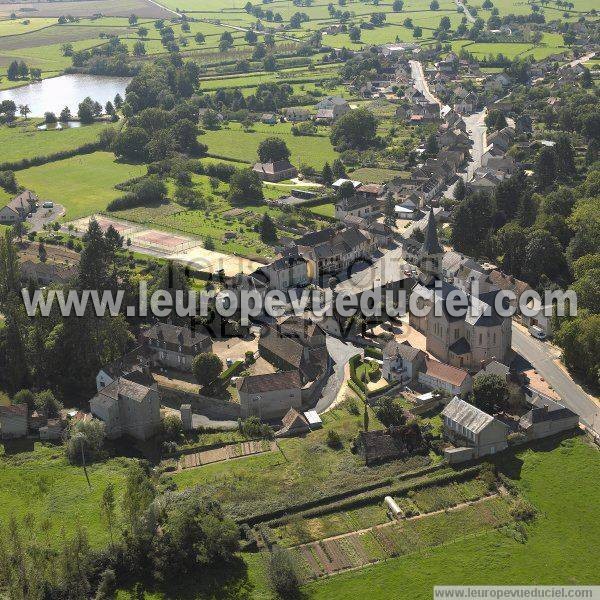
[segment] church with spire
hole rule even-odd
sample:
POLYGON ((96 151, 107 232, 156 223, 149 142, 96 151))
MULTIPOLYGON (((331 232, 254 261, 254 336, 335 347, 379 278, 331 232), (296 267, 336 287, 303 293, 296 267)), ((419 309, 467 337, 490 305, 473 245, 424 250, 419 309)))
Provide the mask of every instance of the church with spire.
POLYGON ((498 314, 495 308, 496 297, 500 290, 494 289, 475 295, 462 291, 451 283, 442 279, 442 266, 444 250, 439 241, 433 209, 429 212, 423 244, 413 252, 415 265, 419 274, 418 282, 412 290, 412 294, 417 296, 417 305, 427 313, 421 316, 409 312, 409 325, 426 336, 426 350, 441 361, 476 373, 493 360, 508 364, 510 360, 512 336, 512 319, 498 314), (466 301, 467 307, 463 314, 459 316, 449 313, 446 299, 454 292, 459 292, 466 301))

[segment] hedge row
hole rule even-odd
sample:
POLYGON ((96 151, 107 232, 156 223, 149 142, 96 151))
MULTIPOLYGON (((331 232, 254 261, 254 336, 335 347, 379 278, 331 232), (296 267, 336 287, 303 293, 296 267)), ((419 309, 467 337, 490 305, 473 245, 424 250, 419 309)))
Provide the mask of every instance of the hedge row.
POLYGON ((250 517, 237 519, 238 523, 247 523, 250 527, 262 522, 271 522, 275 520, 284 518, 292 514, 301 513, 310 509, 321 507, 327 505, 381 488, 386 488, 390 486, 395 482, 422 476, 448 466, 443 463, 439 463, 424 468, 417 471, 408 472, 394 478, 387 478, 365 485, 312 500, 309 500, 295 505, 250 516, 250 517))
POLYGON ((365 392, 362 390, 360 388, 351 378, 349 381, 348 379, 348 385, 353 392, 361 399, 364 401, 365 399, 365 392))
POLYGON ((76 148, 55 153, 43 156, 38 156, 30 158, 24 158, 18 161, 6 162, 0 164, 0 171, 17 171, 49 163, 74 157, 78 155, 89 154, 104 149, 103 144, 100 141, 88 143, 76 148))
MULTIPOLYGON (((347 511, 382 502, 386 496, 400 496, 414 490, 420 490, 441 485, 466 481, 475 477, 481 472, 481 466, 475 466, 457 472, 443 473, 426 480, 416 483, 408 481, 401 485, 390 485, 384 489, 373 489, 351 498, 344 499, 301 512, 295 516, 306 518, 312 518, 322 516, 341 511, 347 511)), ((274 528, 282 523, 282 518, 268 524, 274 528)))
POLYGON ((244 361, 240 360, 236 361, 218 376, 220 380, 225 381, 231 378, 237 373, 241 371, 244 365, 244 361))
POLYGON ((383 352, 381 349, 374 347, 367 347, 364 352, 367 357, 373 358, 377 360, 382 360, 383 356, 383 352))

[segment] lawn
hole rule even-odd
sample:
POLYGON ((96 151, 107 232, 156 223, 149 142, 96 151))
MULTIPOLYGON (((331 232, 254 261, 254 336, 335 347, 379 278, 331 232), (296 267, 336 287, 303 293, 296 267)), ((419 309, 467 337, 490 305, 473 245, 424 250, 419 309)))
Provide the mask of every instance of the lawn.
POLYGON ((146 171, 146 166, 128 164, 117 161, 111 152, 96 152, 91 154, 82 155, 19 171, 16 176, 19 184, 37 193, 42 200, 51 200, 66 207, 66 218, 70 220, 89 215, 105 209, 108 203, 123 193, 113 188, 115 184, 143 175, 146 171))
POLYGON ((49 518, 51 523, 49 538, 60 544, 61 528, 69 536, 79 524, 88 531, 90 541, 94 547, 102 547, 109 542, 109 531, 100 518, 99 504, 101 496, 108 483, 114 483, 120 499, 128 459, 114 459, 103 463, 89 465, 88 472, 92 487, 88 487, 83 469, 68 464, 62 447, 36 444, 35 450, 8 456, 3 453, 0 457, 0 518, 5 524, 12 515, 20 519, 29 513, 34 515, 38 528, 43 519, 49 518))
POLYGON ((257 149, 261 141, 269 137, 279 137, 284 139, 291 153, 290 159, 297 167, 304 163, 320 170, 326 162, 332 163, 338 155, 332 146, 328 136, 329 130, 321 127, 318 136, 294 136, 291 132, 291 125, 287 123, 282 123, 272 126, 260 124, 254 125, 251 132, 245 132, 240 124, 233 123, 221 129, 207 132, 199 137, 199 141, 207 145, 210 154, 246 161, 250 163, 257 161, 257 149))
POLYGON ((402 598, 430 600, 434 584, 454 585, 471 584, 545 584, 549 585, 572 584, 596 584, 600 561, 596 549, 600 528, 600 499, 596 492, 600 471, 600 457, 597 450, 582 439, 573 439, 554 446, 547 443, 540 445, 539 451, 525 450, 513 457, 503 457, 502 466, 521 491, 540 510, 536 521, 527 527, 528 541, 521 543, 501 531, 489 531, 479 535, 389 561, 358 571, 339 575, 306 586, 305 591, 309 600, 357 599, 368 596, 376 600, 397 598, 397 590, 402 588, 402 598), (452 556, 452 569, 447 567, 452 556))
POLYGON ((85 144, 96 141, 101 131, 107 128, 106 124, 97 124, 68 129, 46 131, 37 129, 36 125, 41 122, 38 120, 29 120, 28 124, 22 121, 15 127, 0 126, 0 163, 16 161, 21 159, 47 155, 79 147, 85 144))

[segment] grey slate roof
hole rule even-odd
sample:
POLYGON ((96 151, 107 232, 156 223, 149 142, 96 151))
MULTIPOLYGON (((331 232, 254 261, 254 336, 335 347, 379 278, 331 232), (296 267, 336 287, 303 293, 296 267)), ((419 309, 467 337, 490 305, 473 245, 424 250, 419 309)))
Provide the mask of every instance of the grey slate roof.
POLYGON ((384 356, 393 357, 398 356, 407 361, 413 361, 421 354, 425 355, 421 350, 407 343, 399 343, 393 340, 384 347, 384 356))
POLYGON ((425 239, 421 248, 422 252, 426 254, 440 254, 444 252, 440 245, 438 239, 433 209, 430 209, 425 234, 425 239))
POLYGON ((456 396, 455 396, 448 404, 441 414, 446 417, 464 427, 469 431, 475 434, 479 433, 493 421, 495 418, 456 396))
POLYGON ((282 391, 292 389, 300 389, 302 386, 300 379, 299 371, 286 371, 281 372, 243 377, 238 387, 239 391, 250 394, 271 392, 274 391, 282 391))

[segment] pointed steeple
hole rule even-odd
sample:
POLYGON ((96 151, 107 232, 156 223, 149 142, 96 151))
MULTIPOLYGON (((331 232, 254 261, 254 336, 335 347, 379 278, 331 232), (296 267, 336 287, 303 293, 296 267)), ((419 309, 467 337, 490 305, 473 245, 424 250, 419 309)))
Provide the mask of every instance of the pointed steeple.
POLYGON ((425 232, 425 238, 421 248, 421 253, 424 255, 442 254, 444 252, 438 241, 437 231, 433 209, 431 208, 429 213, 428 220, 425 232))

